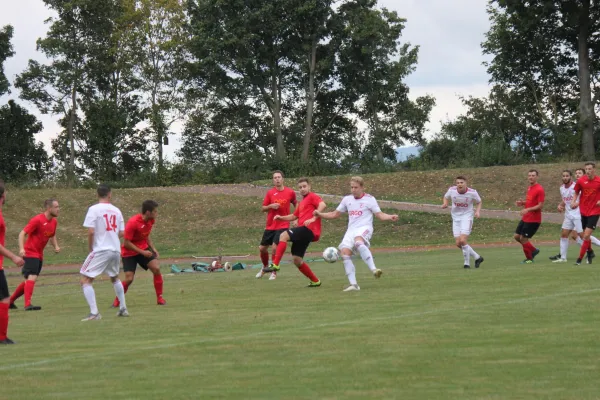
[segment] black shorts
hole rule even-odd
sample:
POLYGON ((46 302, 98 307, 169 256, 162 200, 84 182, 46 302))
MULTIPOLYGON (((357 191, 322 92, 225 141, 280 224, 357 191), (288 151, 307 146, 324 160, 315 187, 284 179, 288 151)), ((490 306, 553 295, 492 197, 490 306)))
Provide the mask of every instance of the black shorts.
POLYGON ((3 269, 1 270, 0 271, 0 300, 11 297, 10 296, 10 294, 6 277, 3 269))
POLYGON ((527 238, 531 238, 535 235, 541 224, 542 223, 531 223, 525 222, 521 220, 519 223, 515 232, 517 234, 523 236, 527 238))
POLYGON ((587 229, 595 230, 597 225, 600 218, 600 215, 584 216, 582 214, 581 219, 582 223, 582 227, 584 230, 587 229))
POLYGON ((152 251, 152 255, 149 259, 140 254, 134 256, 124 257, 122 258, 123 266, 123 270, 126 272, 135 272, 138 265, 147 271, 148 269, 148 264, 152 261, 156 259, 156 254, 152 251))
POLYGON ((279 238, 281 233, 285 231, 285 229, 281 229, 283 230, 265 230, 262 237, 260 244, 262 246, 270 246, 274 244, 278 244, 279 242, 279 238))
POLYGON ((314 239, 314 235, 312 231, 308 228, 303 226, 286 230, 289 236, 292 243, 291 254, 298 257, 303 258, 309 245, 314 239))
POLYGON ((25 263, 22 269, 22 274, 26 280, 30 275, 40 275, 42 268, 43 264, 42 260, 38 258, 24 257, 23 259, 25 263))

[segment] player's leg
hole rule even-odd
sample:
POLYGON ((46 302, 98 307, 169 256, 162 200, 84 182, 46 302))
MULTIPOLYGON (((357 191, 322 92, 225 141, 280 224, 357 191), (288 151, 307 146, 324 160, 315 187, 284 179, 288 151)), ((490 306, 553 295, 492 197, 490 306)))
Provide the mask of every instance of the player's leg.
MULTIPOLYGON (((275 231, 271 248, 271 259, 274 260, 277 252, 277 248, 279 244, 280 234, 286 231, 284 228, 283 230, 279 230, 275 231)), ((277 271, 273 270, 270 275, 269 280, 275 280, 277 276, 277 271)))
POLYGON ((369 248, 369 241, 372 234, 369 228, 359 228, 360 236, 355 236, 354 241, 354 246, 356 250, 360 255, 362 259, 366 264, 373 275, 378 278, 382 275, 382 271, 375 266, 374 260, 371 252, 369 248))
POLYGON ((0 345, 14 344, 15 342, 8 338, 7 333, 8 335, 9 312, 10 294, 7 281, 5 275, 4 270, 0 270, 0 345))
MULTIPOLYGON (((590 242, 589 247, 587 251, 587 264, 591 264, 593 259, 595 256, 595 254, 593 250, 592 245, 596 245, 600 244, 600 240, 599 242, 593 235, 590 235, 589 239, 591 243, 590 242)), ((581 244, 583 247, 584 231, 581 219, 580 219, 575 222, 577 222, 576 227, 577 231, 581 238, 581 244)), ((592 223, 592 233, 595 228, 595 224, 592 223)))
POLYGON ((9 308, 12 309, 18 309, 18 307, 14 304, 16 300, 17 300, 22 296, 24 295, 25 291, 25 286, 27 281, 25 278, 17 287, 13 293, 10 297, 9 302, 9 308))
POLYGON ((275 271, 276 272, 280 270, 280 263, 283 256, 287 248, 287 244, 291 239, 290 233, 291 234, 299 228, 295 228, 291 229, 281 232, 279 238, 279 242, 276 249, 275 255, 271 264, 269 268, 265 269, 265 272, 271 272, 275 271))
MULTIPOLYGON (((124 274, 124 280, 121 281, 124 289, 124 293, 128 293, 127 292, 130 286, 133 283, 138 263, 143 260, 143 256, 139 255, 137 256, 123 257, 122 259, 124 274)), ((120 308, 120 303, 118 297, 115 298, 111 307, 116 308, 120 308)))
POLYGON ((455 239, 455 244, 461 251, 463 255, 463 265, 465 269, 470 268, 470 255, 467 248, 465 247, 467 243, 465 238, 461 234, 461 229, 462 221, 459 219, 453 219, 453 226, 452 224, 453 231, 453 235, 455 239))
POLYGON ((314 238, 312 231, 306 227, 299 227, 289 231, 292 237, 291 239, 292 243, 291 251, 293 258, 293 262, 301 273, 311 280, 308 287, 318 287, 322 285, 320 281, 313 272, 308 265, 303 259, 308 247, 314 238))
POLYGON ((119 278, 120 260, 120 256, 119 252, 112 252, 111 256, 107 262, 107 266, 105 271, 110 278, 117 298, 119 302, 119 311, 116 316, 126 317, 130 316, 129 315, 126 305, 125 296, 125 291, 122 283, 119 278))
POLYGON ((81 276, 80 283, 81 284, 84 297, 90 308, 90 313, 81 321, 100 320, 101 316, 98 310, 95 293, 93 286, 94 279, 104 271, 104 264, 105 258, 103 255, 104 252, 100 252, 96 253, 92 252, 88 256, 82 266, 80 272, 81 276))
POLYGON ((569 236, 571 232, 567 225, 563 224, 563 229, 561 230, 560 245, 560 253, 558 257, 553 259, 553 263, 563 263, 567 261, 567 256, 569 244, 569 236))
POLYGON ((481 264, 484 260, 468 243, 468 239, 471 233, 473 225, 473 221, 471 217, 462 221, 460 229, 460 236, 461 242, 465 244, 463 245, 469 256, 470 256, 468 260, 470 261, 470 257, 473 257, 475 264, 475 268, 479 268, 481 264))
POLYGON ((257 273, 256 278, 260 278, 266 273, 262 270, 265 269, 269 266, 269 248, 273 245, 274 231, 270 230, 264 230, 259 247, 259 252, 261 261, 264 267, 257 273))
POLYGON ((150 258, 152 259, 147 259, 148 261, 146 265, 146 269, 150 270, 153 275, 153 281, 158 305, 165 305, 167 304, 163 297, 163 286, 164 282, 163 277, 160 270, 160 265, 158 259, 154 258, 150 258))
MULTIPOLYGON (((583 238, 584 242, 580 250, 579 256, 577 260, 576 265, 580 265, 582 260, 588 251, 591 247, 591 238, 592 234, 595 229, 598 222, 599 216, 582 216, 582 226, 584 230, 583 238)), ((588 257, 588 263, 591 263, 593 257, 588 257)))
POLYGON ((347 286, 343 291, 349 291, 360 290, 356 278, 356 271, 355 266, 352 260, 352 256, 354 247, 354 236, 352 231, 347 231, 338 247, 340 251, 345 272, 349 282, 349 286, 347 286))
POLYGON ((23 268, 23 273, 26 280, 24 290, 24 305, 26 311, 41 310, 41 306, 34 306, 31 304, 31 300, 34 290, 35 285, 38 277, 41 272, 42 268, 42 260, 37 258, 24 258, 25 264, 23 268))

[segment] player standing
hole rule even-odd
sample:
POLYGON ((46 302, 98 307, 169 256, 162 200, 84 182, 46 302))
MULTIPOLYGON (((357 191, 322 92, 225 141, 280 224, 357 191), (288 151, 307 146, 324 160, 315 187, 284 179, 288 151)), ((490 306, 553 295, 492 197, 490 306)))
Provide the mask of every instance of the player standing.
POLYGON ((321 286, 321 282, 312 271, 303 259, 307 249, 311 242, 316 242, 320 239, 321 231, 321 219, 313 215, 314 211, 323 211, 327 206, 320 197, 311 191, 310 181, 306 178, 300 178, 298 181, 298 189, 303 198, 293 213, 285 216, 277 215, 273 219, 280 219, 284 221, 293 221, 298 220, 298 226, 287 230, 281 233, 273 262, 268 268, 264 269, 265 272, 280 271, 280 262, 287 247, 287 242, 291 240, 292 244, 291 251, 294 263, 301 273, 311 280, 308 287, 317 287, 321 286))
POLYGON ((482 205, 481 198, 476 190, 468 187, 467 180, 464 176, 459 176, 455 178, 455 186, 450 187, 444 196, 443 201, 442 208, 447 208, 450 200, 452 203, 451 213, 453 222, 453 233, 457 247, 462 250, 464 261, 464 269, 470 268, 470 258, 473 257, 475 261, 475 268, 479 268, 484 259, 478 254, 473 249, 467 242, 472 229, 473 221, 473 217, 479 218, 482 205), (476 203, 476 208, 474 212, 473 208, 476 203))
POLYGON ((22 267, 24 264, 24 260, 4 247, 5 246, 6 226, 3 216, 2 209, 6 199, 6 192, 4 182, 0 179, 0 345, 5 345, 14 344, 16 343, 7 337, 9 318, 9 304, 10 294, 5 274, 3 268, 3 263, 4 257, 10 258, 17 267, 22 267))
MULTIPOLYGON (((153 200, 147 200, 142 203, 141 214, 137 214, 129 219, 125 227, 124 242, 122 248, 122 253, 123 267, 125 274, 125 280, 123 284, 126 293, 133 282, 138 264, 145 270, 150 270, 153 274, 153 281, 158 305, 167 305, 163 297, 163 277, 160 271, 159 254, 154 245, 150 237, 153 226, 158 215, 158 203, 153 200)), ((115 298, 112 307, 119 307, 119 299, 115 298)))
MULTIPOLYGON (((596 228, 600 215, 600 177, 596 176, 595 171, 595 163, 589 162, 585 164, 585 171, 586 175, 579 179, 576 184, 574 190, 576 196, 580 194, 579 202, 582 224, 584 231, 583 238, 584 242, 581 248, 580 253, 575 265, 580 265, 582 260, 586 253, 591 247, 591 237, 592 233, 596 228)), ((576 205, 578 199, 574 198, 571 203, 571 206, 576 205)), ((588 263, 591 264, 592 258, 588 252, 588 263)))
POLYGON ((373 215, 383 221, 398 221, 398 215, 391 215, 382 212, 375 198, 364 191, 364 180, 360 177, 352 177, 350 182, 351 194, 344 197, 335 211, 325 213, 318 211, 314 211, 314 216, 324 219, 335 219, 340 217, 344 213, 348 213, 348 227, 346 232, 339 247, 342 257, 344 268, 350 285, 342 291, 356 291, 360 290, 356 277, 355 268, 351 258, 352 254, 357 251, 375 277, 378 278, 382 275, 381 269, 377 269, 374 263, 371 251, 369 250, 370 242, 373 232, 373 215))
POLYGON ((530 240, 535 234, 541 225, 542 219, 542 210, 545 199, 545 193, 543 187, 537 181, 539 175, 537 170, 533 169, 528 172, 529 187, 527 191, 526 200, 517 200, 515 204, 519 207, 524 207, 520 212, 522 217, 515 232, 514 239, 521 244, 526 258, 522 263, 531 264, 540 251, 531 244, 530 240))
POLYGON ((120 266, 120 239, 124 231, 124 221, 121 211, 111 203, 111 189, 106 185, 102 184, 97 187, 97 193, 99 200, 98 204, 91 206, 86 215, 83 226, 88 228, 88 246, 90 252, 80 271, 82 290, 90 308, 90 314, 81 321, 100 320, 101 316, 98 309, 93 284, 94 278, 105 272, 110 278, 117 296, 120 300, 121 307, 117 315, 123 317, 129 317, 125 301, 125 292, 122 284, 118 277, 120 266))
MULTIPOLYGON (((290 204, 296 205, 296 193, 290 188, 284 186, 284 177, 282 171, 276 170, 272 176, 274 187, 266 193, 262 206, 262 212, 268 212, 266 226, 259 248, 260 256, 264 268, 267 268, 269 264, 269 248, 271 247, 272 253, 274 258, 280 234, 289 228, 289 221, 282 220, 273 218, 277 215, 284 216, 290 214, 290 204)), ((276 271, 272 271, 269 281, 276 279, 276 271)), ((256 278, 260 278, 265 274, 262 269, 257 273, 256 278)))
POLYGON ((24 258, 25 264, 22 270, 24 280, 16 289, 10 299, 10 309, 18 309, 14 302, 21 296, 25 296, 24 306, 26 311, 41 310, 41 306, 35 306, 31 304, 31 300, 37 279, 41 272, 43 264, 43 257, 44 249, 51 238, 55 253, 61 252, 56 239, 57 218, 60 210, 58 201, 54 199, 47 199, 44 203, 44 212, 32 218, 20 233, 18 238, 20 250, 19 255, 24 258))

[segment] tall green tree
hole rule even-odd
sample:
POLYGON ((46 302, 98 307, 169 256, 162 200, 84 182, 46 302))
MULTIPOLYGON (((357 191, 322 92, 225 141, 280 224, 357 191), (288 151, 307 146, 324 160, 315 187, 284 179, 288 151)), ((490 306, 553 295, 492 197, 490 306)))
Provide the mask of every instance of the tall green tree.
POLYGON ((15 54, 11 42, 14 30, 11 25, 5 25, 0 31, 0 96, 8 92, 9 90, 10 84, 4 72, 4 62, 15 54))

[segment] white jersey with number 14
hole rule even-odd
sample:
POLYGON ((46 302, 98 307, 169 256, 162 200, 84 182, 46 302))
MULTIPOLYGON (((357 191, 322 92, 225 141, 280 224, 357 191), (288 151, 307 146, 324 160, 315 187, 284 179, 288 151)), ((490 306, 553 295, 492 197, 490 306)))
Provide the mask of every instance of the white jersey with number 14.
POLYGON ((459 193, 457 187, 455 186, 449 188, 444 197, 447 199, 451 200, 452 204, 451 214, 454 219, 469 218, 473 218, 474 210, 474 204, 477 204, 481 202, 481 198, 475 189, 469 188, 468 187, 466 193, 459 193))
POLYGON ((124 220, 121 211, 116 207, 109 203, 100 203, 91 206, 88 210, 83 226, 89 228, 94 228, 94 238, 93 251, 98 252, 107 250, 120 252, 120 245, 119 232, 124 232, 124 220))

